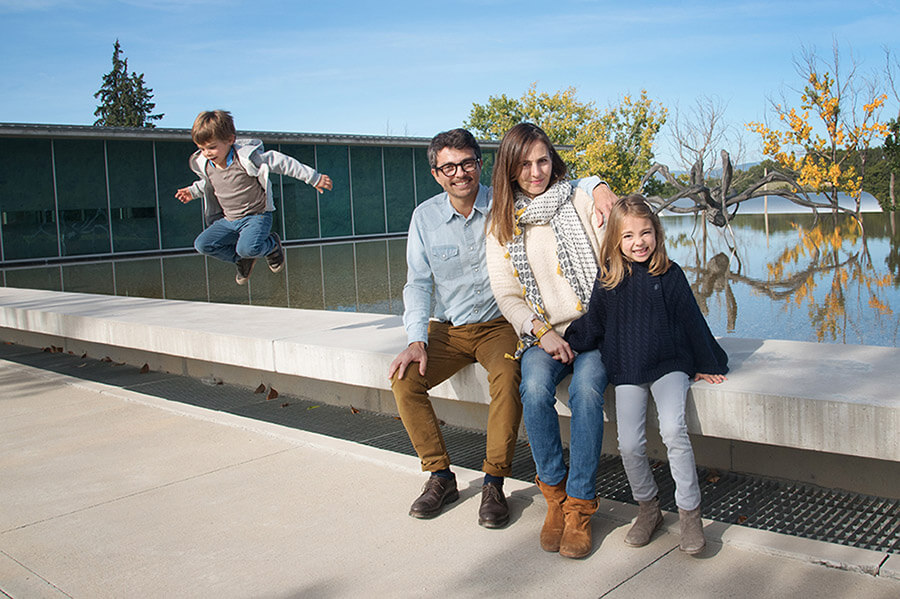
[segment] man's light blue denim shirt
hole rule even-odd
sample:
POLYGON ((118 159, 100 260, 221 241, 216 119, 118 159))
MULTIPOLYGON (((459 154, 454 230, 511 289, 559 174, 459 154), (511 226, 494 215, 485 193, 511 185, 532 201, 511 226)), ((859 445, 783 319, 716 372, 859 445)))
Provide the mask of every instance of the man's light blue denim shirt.
MULTIPOLYGON (((485 322, 502 316, 493 296, 487 271, 485 228, 492 204, 492 189, 480 184, 474 208, 468 218, 461 215, 452 205, 446 192, 436 195, 419 205, 412 215, 407 242, 407 281, 403 289, 404 309, 403 320, 409 343, 428 341, 428 321, 431 316, 438 320, 449 322, 455 326, 485 322), (434 300, 434 308, 432 313, 432 296, 434 300)), ((571 182, 590 194, 601 181, 597 176, 571 182)))

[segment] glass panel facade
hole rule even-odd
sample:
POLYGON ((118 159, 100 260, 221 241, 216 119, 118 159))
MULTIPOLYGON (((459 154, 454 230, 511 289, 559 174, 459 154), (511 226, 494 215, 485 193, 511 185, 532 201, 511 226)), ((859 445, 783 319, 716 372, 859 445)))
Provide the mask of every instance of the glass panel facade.
POLYGON ((157 221, 156 181, 153 160, 153 143, 149 141, 117 140, 106 141, 111 221, 113 237, 113 250, 117 252, 124 251, 154 250, 160 248, 159 232, 157 221))
POLYGON ((382 152, 380 147, 350 147, 354 222, 356 235, 386 233, 383 172, 382 163, 382 152))
POLYGON ((286 269, 288 280, 288 306, 295 308, 320 309, 325 307, 324 301, 321 251, 319 246, 286 248, 286 269))
POLYGON ((121 296, 134 297, 162 298, 162 260, 158 258, 150 258, 142 260, 127 260, 114 263, 114 274, 116 282, 116 294, 121 296))
POLYGON ((202 199, 196 199, 187 204, 183 204, 174 198, 177 189, 189 186, 198 178, 188 167, 188 159, 197 148, 191 142, 154 142, 156 158, 157 184, 159 197, 160 227, 163 248, 189 248, 193 246, 193 241, 203 228, 202 211, 202 199))
POLYGON ((287 306, 287 274, 284 270, 279 273, 271 273, 264 258, 256 262, 249 284, 250 297, 252 305, 287 306))
POLYGON ((316 149, 316 159, 317 170, 330 176, 333 182, 334 188, 330 191, 321 194, 319 205, 320 211, 321 234, 322 238, 353 235, 351 206, 348 146, 340 146, 318 145, 316 149))
MULTIPOLYGON (((248 285, 238 286, 235 281, 236 268, 234 264, 206 257, 205 259, 206 279, 201 279, 210 302, 250 305, 250 287, 253 282, 252 278, 258 274, 258 269, 263 265, 258 261, 254 268, 251 279, 248 285)), ((205 257, 201 257, 201 264, 205 257)), ((169 291, 167 285, 167 296, 169 291)))
POLYGON ((386 202, 387 208, 387 229, 389 233, 407 233, 412 212, 415 207, 415 194, 413 152, 411 148, 384 147, 383 153, 386 202))
POLYGON ((57 291, 62 291, 61 268, 57 266, 51 267, 31 268, 10 270, 5 272, 5 276, 6 286, 11 287, 57 291))
POLYGON ((491 181, 492 173, 495 157, 495 152, 492 150, 486 150, 482 149, 482 171, 480 180, 482 184, 491 187, 492 185, 491 181))
MULTIPOLYGON (((204 257, 200 255, 192 255, 162 259, 162 265, 164 288, 164 297, 168 299, 193 300, 199 299, 205 301, 208 297, 206 270, 204 257)), ((220 262, 223 268, 230 265, 231 287, 245 289, 234 284, 234 266, 220 262)), ((213 259, 209 262, 218 262, 213 259)))
POLYGON ((348 276, 349 273, 356 273, 353 243, 322 246, 323 274, 325 293, 325 309, 340 311, 355 311, 357 303, 357 286, 355 276, 348 276))
MULTIPOLYGON (((279 179, 282 193, 284 199, 283 206, 276 206, 281 213, 284 223, 284 239, 290 240, 314 239, 319 237, 319 229, 318 222, 319 218, 317 193, 313 187, 301 181, 288 177, 273 177, 273 187, 276 187, 279 179)), ((311 145, 297 145, 281 144, 280 151, 311 167, 315 167, 316 157, 315 147, 311 145)), ((324 201, 329 201, 334 191, 329 191, 320 196, 324 201)))
POLYGON ((264 260, 259 261, 247 287, 234 284, 235 266, 191 253, 194 240, 202 229, 202 199, 183 205, 174 198, 175 191, 196 181, 187 161, 196 148, 193 143, 137 131, 133 138, 99 137, 97 128, 86 128, 82 138, 70 130, 37 134, 33 137, 2 137, 4 124, 0 129, 0 284, 19 287, 244 304, 401 313, 406 269, 404 240, 380 240, 334 245, 290 247, 290 242, 405 233, 416 204, 442 191, 430 174, 425 148, 371 144, 371 140, 341 145, 305 143, 285 144, 266 142, 266 148, 278 150, 332 177, 334 189, 319 196, 313 187, 291 178, 273 174, 271 181, 276 210, 273 227, 287 243, 287 268, 276 276, 268 271, 264 260), (168 256, 128 257, 117 262, 106 258, 116 254, 176 250, 168 256), (28 260, 59 259, 59 264, 32 267, 28 260), (97 262, 70 261, 66 257, 97 255, 97 262))
POLYGON ((427 152, 425 148, 414 148, 414 155, 415 174, 416 184, 416 201, 418 205, 433 196, 443 191, 439 184, 435 180, 431 173, 430 166, 427 159, 427 152))
POLYGON ((356 276, 358 292, 358 300, 357 311, 364 312, 384 313, 389 312, 390 296, 390 281, 388 276, 387 241, 380 241, 362 242, 356 244, 356 276))
POLYGON ((0 238, 2 242, 2 260, 13 260, 59 256, 57 226, 55 214, 54 181, 51 144, 49 139, 26 139, 9 138, 0 140, 0 238))
POLYGON ((112 262, 69 265, 62 266, 62 290, 67 292, 80 293, 96 293, 108 295, 115 295, 115 286, 112 262))
POLYGON ((403 288, 406 282, 407 274, 406 251, 407 240, 405 238, 388 240, 389 287, 391 292, 390 301, 390 312, 394 314, 402 314, 403 310, 403 288))
POLYGON ((59 139, 54 141, 54 159, 56 171, 58 211, 60 223, 60 245, 63 256, 109 253, 111 248, 104 144, 102 140, 79 140, 59 139))

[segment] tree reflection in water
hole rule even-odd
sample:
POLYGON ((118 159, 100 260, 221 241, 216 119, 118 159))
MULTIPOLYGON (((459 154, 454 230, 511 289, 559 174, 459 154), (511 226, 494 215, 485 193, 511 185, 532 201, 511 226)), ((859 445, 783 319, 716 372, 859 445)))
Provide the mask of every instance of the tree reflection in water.
POLYGON ((779 338, 827 342, 896 346, 898 339, 898 320, 893 309, 900 304, 900 241, 889 215, 865 214, 866 237, 852 219, 843 216, 815 219, 811 214, 766 216, 760 215, 738 215, 730 229, 708 228, 702 217, 664 217, 670 254, 686 271, 698 303, 716 334, 743 337, 779 338))

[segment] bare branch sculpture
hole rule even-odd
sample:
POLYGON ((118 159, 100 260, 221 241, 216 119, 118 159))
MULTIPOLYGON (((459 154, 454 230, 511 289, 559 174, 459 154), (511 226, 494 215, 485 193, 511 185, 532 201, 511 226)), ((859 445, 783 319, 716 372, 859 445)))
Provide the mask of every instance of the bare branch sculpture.
MULTIPOLYGON (((811 200, 805 190, 793 178, 779 172, 772 172, 758 180, 740 193, 731 192, 730 187, 733 180, 733 167, 728 152, 722 149, 721 154, 723 168, 721 181, 716 185, 709 187, 702 172, 702 164, 695 164, 687 185, 677 180, 663 164, 655 163, 643 178, 641 184, 642 188, 657 173, 678 191, 668 199, 656 195, 648 197, 648 201, 655 206, 657 214, 665 209, 681 214, 702 213, 708 222, 718 227, 724 227, 737 213, 740 203, 753 198, 768 196, 781 196, 800 206, 811 209, 818 217, 818 209, 836 209, 831 203, 817 202, 811 200), (693 206, 679 206, 674 204, 683 199, 689 199, 695 202, 693 206), (782 183, 788 186, 775 189, 766 188, 769 183, 782 183)), ((858 221, 853 210, 838 207, 837 210, 852 216, 858 221)))

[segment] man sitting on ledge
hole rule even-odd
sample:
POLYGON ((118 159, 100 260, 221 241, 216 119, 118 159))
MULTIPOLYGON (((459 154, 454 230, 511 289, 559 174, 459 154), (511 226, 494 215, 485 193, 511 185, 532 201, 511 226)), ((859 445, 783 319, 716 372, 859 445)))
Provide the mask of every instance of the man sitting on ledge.
MULTIPOLYGON (((437 516, 445 505, 459 498, 457 486, 438 420, 428 397, 428 390, 446 380, 467 365, 477 361, 488 371, 490 398, 483 486, 478 521, 481 526, 498 529, 509 521, 509 510, 502 488, 504 477, 510 474, 522 409, 519 394, 519 363, 504 356, 514 354, 518 335, 502 316, 492 294, 486 266, 485 229, 492 203, 491 189, 480 184, 482 163, 480 146, 468 130, 456 129, 435 135, 427 151, 433 177, 445 191, 418 205, 412 216, 407 244, 408 277, 403 293, 405 310, 403 317, 409 344, 392 362, 388 373, 402 421, 424 469, 431 474, 420 496, 413 502, 409 514, 419 519, 437 516), (434 320, 429 321, 434 298, 434 320), (415 361, 417 368, 407 368, 415 361)), ((594 176, 577 184, 593 195, 597 208, 607 214, 616 196, 594 176)))

